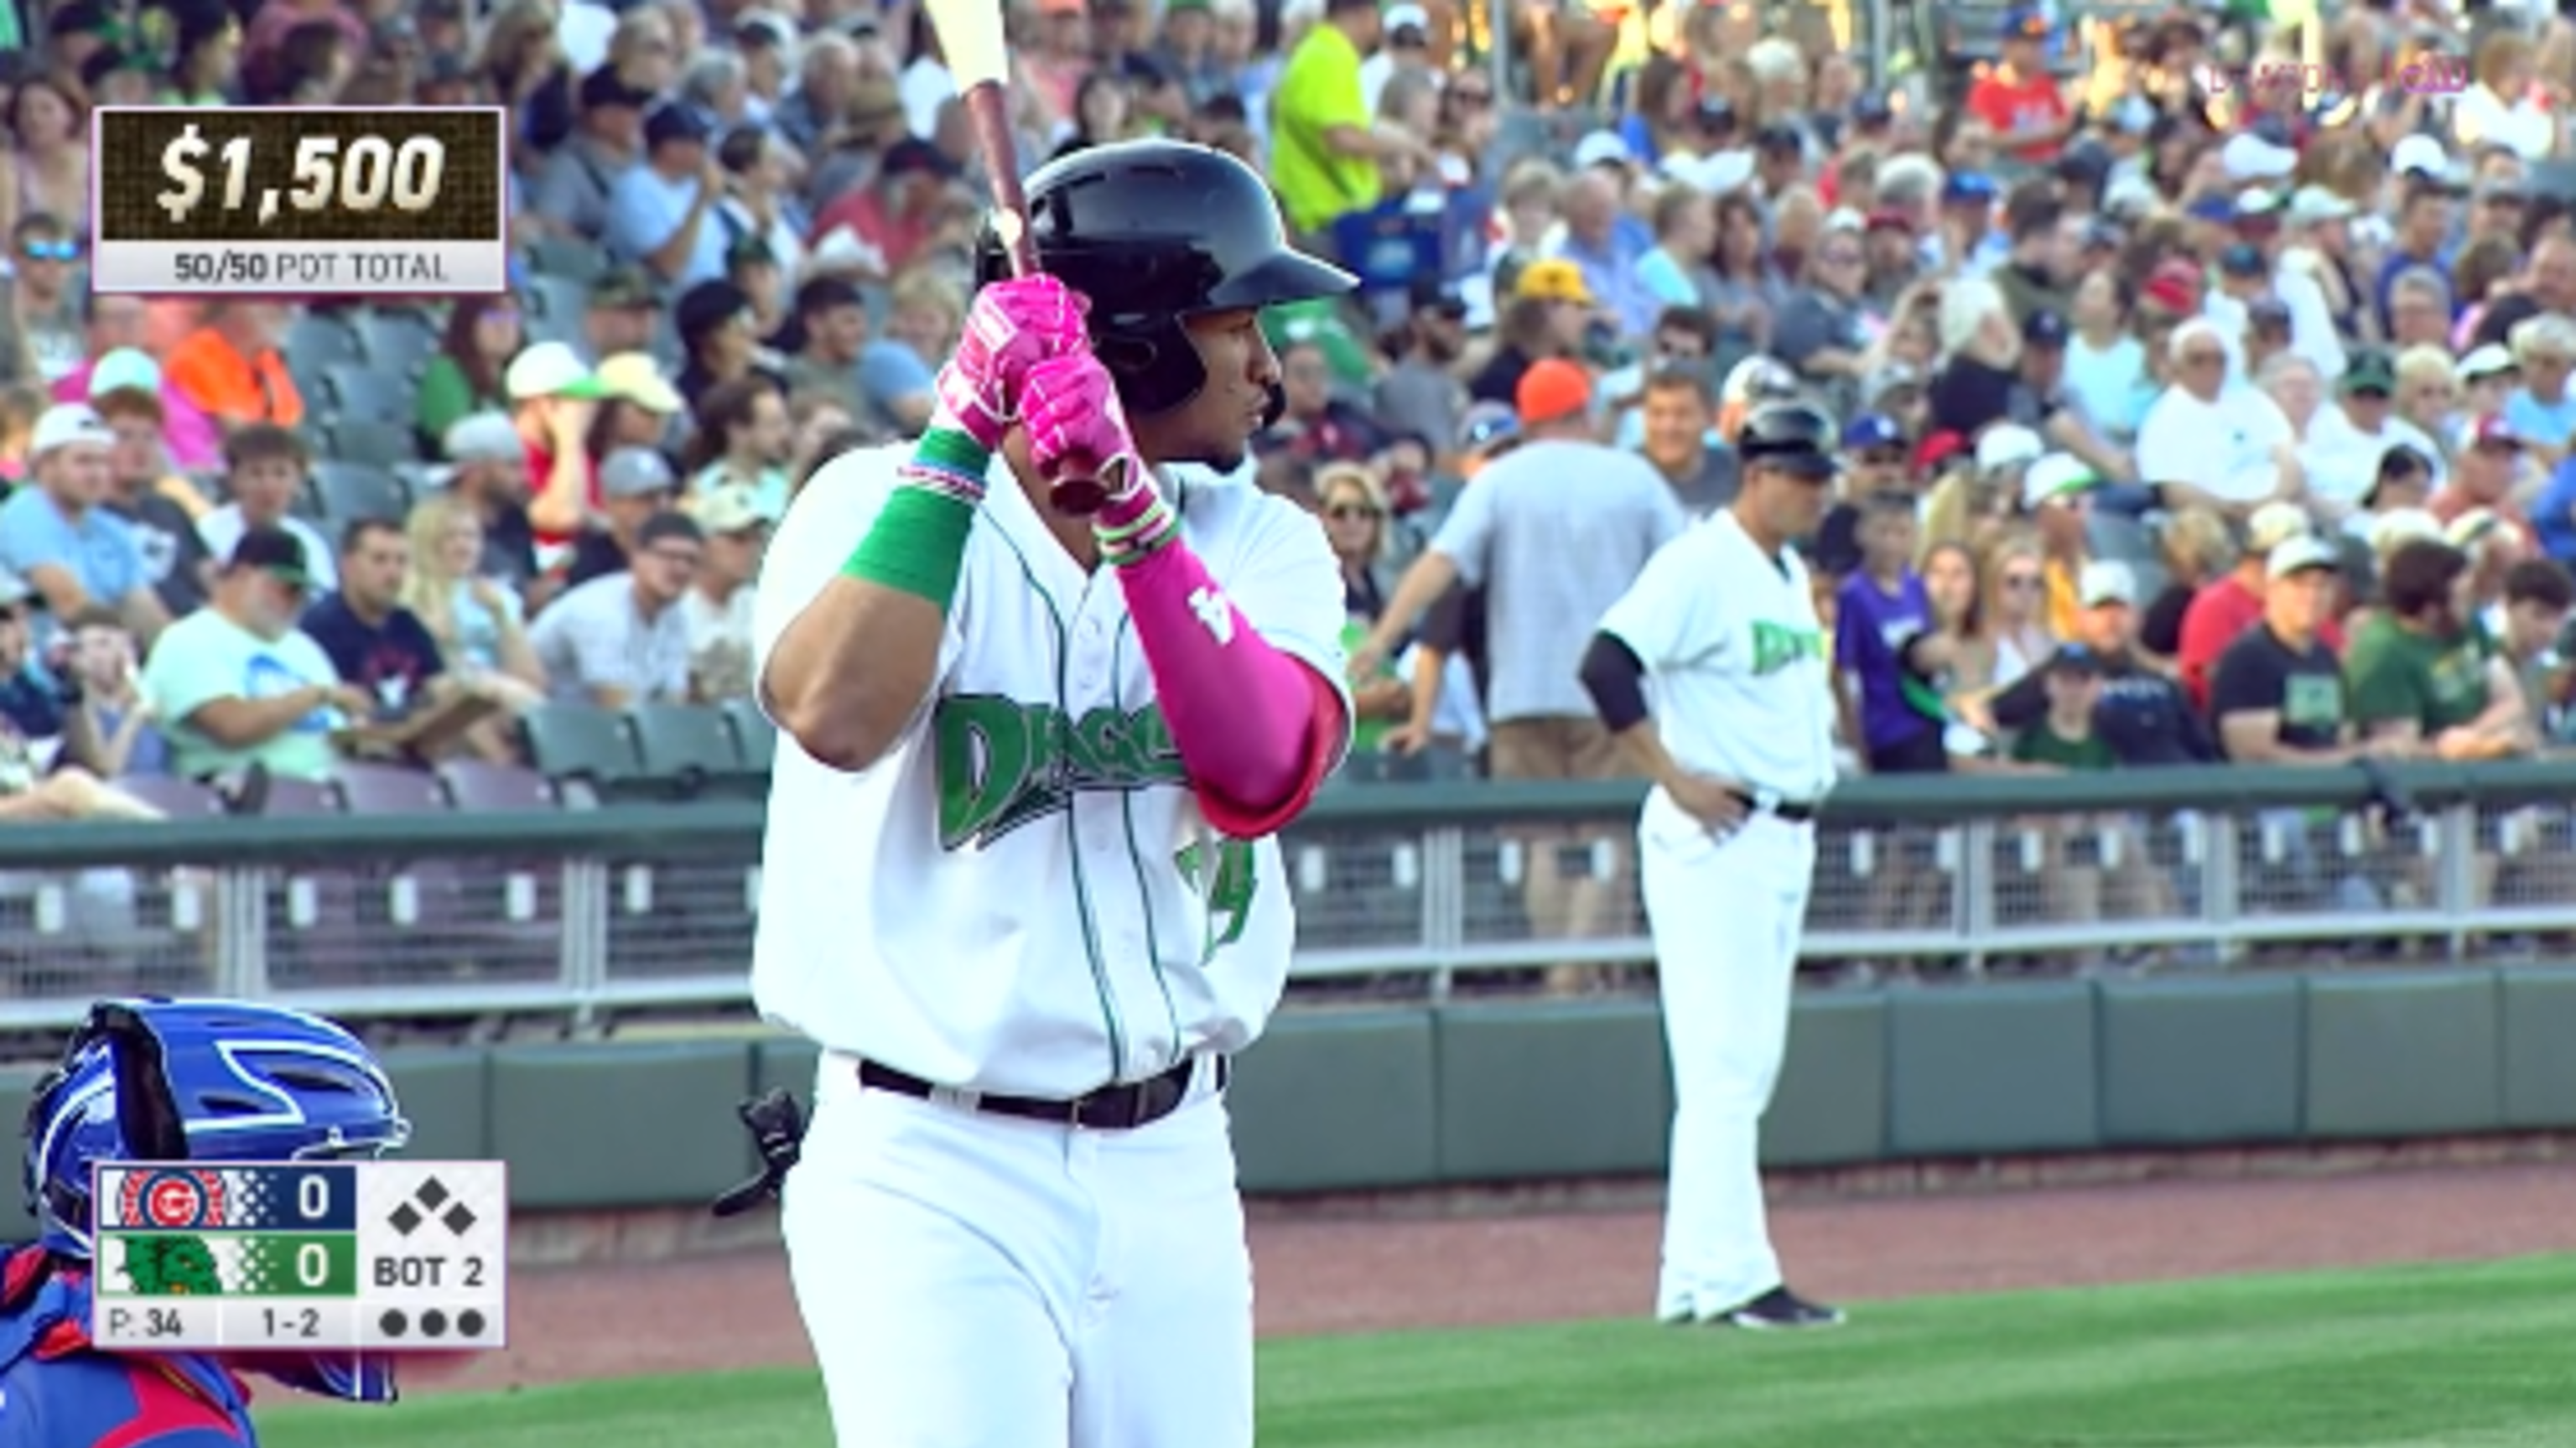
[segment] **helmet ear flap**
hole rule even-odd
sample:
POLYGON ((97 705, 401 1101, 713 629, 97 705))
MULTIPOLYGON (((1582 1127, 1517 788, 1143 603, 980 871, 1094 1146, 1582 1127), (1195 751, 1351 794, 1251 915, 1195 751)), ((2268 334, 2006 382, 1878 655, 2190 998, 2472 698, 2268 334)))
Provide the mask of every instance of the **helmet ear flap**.
POLYGON ((1161 350, 1152 340, 1126 333, 1096 336, 1092 351, 1116 378, 1126 379, 1140 377, 1151 373, 1161 356, 1161 350))

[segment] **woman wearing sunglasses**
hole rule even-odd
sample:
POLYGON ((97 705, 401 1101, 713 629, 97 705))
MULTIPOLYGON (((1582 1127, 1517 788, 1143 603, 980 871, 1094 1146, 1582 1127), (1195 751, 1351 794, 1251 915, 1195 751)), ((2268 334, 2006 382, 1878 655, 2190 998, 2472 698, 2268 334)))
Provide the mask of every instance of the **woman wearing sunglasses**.
MULTIPOLYGON (((1377 479, 1366 467, 1338 462, 1320 470, 1315 487, 1327 537, 1343 576, 1346 605, 1345 647, 1357 648, 1383 611, 1387 595, 1381 570, 1384 558, 1388 508, 1377 479)), ((1368 753, 1382 749, 1386 732, 1410 713, 1410 690, 1390 664, 1382 664, 1368 677, 1351 679, 1354 714, 1353 752, 1368 753)))

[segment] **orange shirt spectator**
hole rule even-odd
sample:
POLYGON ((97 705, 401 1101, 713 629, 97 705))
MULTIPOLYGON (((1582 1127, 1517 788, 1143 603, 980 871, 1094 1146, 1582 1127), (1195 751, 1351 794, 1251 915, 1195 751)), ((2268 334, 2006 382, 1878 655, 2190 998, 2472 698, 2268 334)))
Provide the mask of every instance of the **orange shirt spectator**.
POLYGON ((226 430, 253 423, 268 423, 292 429, 304 419, 304 405, 277 344, 286 309, 269 303, 226 302, 212 310, 206 323, 175 346, 163 367, 168 382, 226 430))

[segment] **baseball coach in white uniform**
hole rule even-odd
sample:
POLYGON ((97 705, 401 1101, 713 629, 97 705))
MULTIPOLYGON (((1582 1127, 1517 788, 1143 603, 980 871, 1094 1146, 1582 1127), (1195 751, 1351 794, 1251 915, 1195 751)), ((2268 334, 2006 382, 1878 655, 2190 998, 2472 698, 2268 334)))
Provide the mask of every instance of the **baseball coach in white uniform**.
POLYGON ((1639 819, 1641 881, 1655 948, 1676 1100, 1657 1314, 1665 1322, 1722 1322, 1756 1329, 1830 1325, 1842 1316, 1789 1290, 1769 1240, 1758 1163, 1758 1129, 1782 1062, 1798 948, 1815 858, 1813 815, 1834 779, 1830 666, 1805 567, 1789 540, 1814 536, 1829 500, 1835 430, 1824 416, 1803 404, 1771 403, 1753 411, 1737 438, 1744 480, 1735 504, 1659 549, 1630 591, 1604 615, 1581 672, 1605 723, 1653 785, 1639 819))
POLYGON ((1320 528, 1293 504, 1239 485, 1179 485, 1160 463, 1233 469, 1277 403, 1279 366, 1258 325, 1263 305, 1346 291, 1350 276, 1288 248, 1267 185, 1243 164, 1207 148, 1154 140, 1093 147, 1040 169, 1026 187, 1043 276, 1011 281, 989 234, 981 288, 922 441, 838 457, 796 498, 770 551, 755 616, 760 698, 783 730, 768 820, 753 986, 761 1012, 824 1047, 812 1121, 785 1181, 782 1226, 840 1443, 898 1448, 1242 1448, 1253 1441, 1251 1280, 1223 1095, 1227 1057, 1256 1038, 1283 990, 1295 924, 1274 832, 1303 808, 1348 743, 1341 580, 1320 528), (1063 478, 1098 478, 1108 496, 1094 512, 1055 490, 1063 478))

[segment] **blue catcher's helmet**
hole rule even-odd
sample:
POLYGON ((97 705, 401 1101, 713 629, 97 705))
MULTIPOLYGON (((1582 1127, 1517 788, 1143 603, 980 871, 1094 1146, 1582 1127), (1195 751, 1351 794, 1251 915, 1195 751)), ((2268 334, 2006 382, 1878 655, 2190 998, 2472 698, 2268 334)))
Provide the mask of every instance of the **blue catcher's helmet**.
POLYGON ((47 1248, 78 1259, 90 1257, 92 1166, 113 1161, 252 1161, 374 1156, 401 1148, 411 1134, 383 1068, 361 1042, 334 1022, 304 1012, 242 1001, 142 999, 100 1001, 72 1040, 60 1065, 36 1085, 27 1120, 26 1187, 47 1248))

